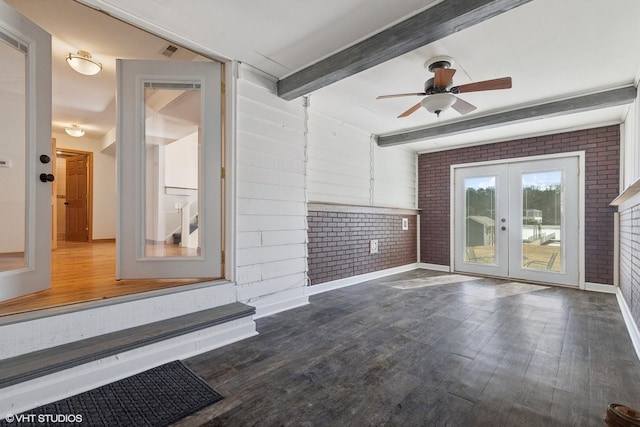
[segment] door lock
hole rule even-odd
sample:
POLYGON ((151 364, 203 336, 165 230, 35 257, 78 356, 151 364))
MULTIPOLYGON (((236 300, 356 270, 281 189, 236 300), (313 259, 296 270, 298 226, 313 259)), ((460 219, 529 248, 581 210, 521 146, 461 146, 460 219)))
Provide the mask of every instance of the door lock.
POLYGON ((502 226, 501 229, 501 230, 505 231, 503 230, 506 230, 506 226, 502 226))
POLYGON ((41 163, 46 164, 50 162, 51 161, 50 156, 42 154, 44 155, 40 155, 39 160, 40 158, 41 163))
POLYGON ((52 174, 47 174, 43 173, 39 175, 39 178, 41 182, 52 182, 55 180, 55 176, 52 174))

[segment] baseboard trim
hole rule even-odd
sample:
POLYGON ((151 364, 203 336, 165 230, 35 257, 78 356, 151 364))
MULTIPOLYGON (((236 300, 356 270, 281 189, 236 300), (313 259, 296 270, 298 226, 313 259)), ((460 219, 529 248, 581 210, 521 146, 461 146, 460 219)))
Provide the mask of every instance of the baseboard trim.
POLYGON ((88 363, 4 388, 0 390, 0 415, 17 414, 39 406, 72 396, 172 361, 184 359, 257 335, 253 318, 249 316, 219 325, 107 357, 88 363))
POLYGON ((442 265, 426 263, 418 263, 419 268, 443 272, 451 272, 451 270, 450 266, 446 265, 442 265))
POLYGON ((633 318, 633 317, 620 288, 616 286, 616 295, 619 306, 634 348, 637 356, 640 361, 640 331, 638 327, 633 318))
POLYGON ((341 288, 353 285, 367 281, 413 270, 420 268, 418 263, 414 263, 406 265, 359 275, 310 286, 306 288, 305 287, 307 295, 313 295, 341 288))
POLYGON ((595 283, 589 282, 585 282, 585 290, 588 291, 604 293, 611 294, 617 294, 617 291, 618 287, 613 285, 595 283))
POLYGON ((300 287, 292 289, 241 302, 252 306, 256 308, 256 313, 253 319, 257 319, 309 304, 309 300, 304 287, 300 287))

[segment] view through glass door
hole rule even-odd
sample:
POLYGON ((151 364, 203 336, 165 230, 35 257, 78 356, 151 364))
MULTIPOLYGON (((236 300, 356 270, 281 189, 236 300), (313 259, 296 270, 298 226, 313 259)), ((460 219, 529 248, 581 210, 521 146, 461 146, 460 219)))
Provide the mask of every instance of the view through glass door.
POLYGON ((118 116, 117 156, 119 204, 118 219, 116 279, 155 278, 218 278, 222 276, 222 216, 221 193, 222 182, 221 143, 221 64, 214 62, 188 62, 117 60, 118 84, 117 100, 118 116))
POLYGON ((578 282, 579 197, 578 184, 578 156, 544 160, 528 161, 456 168, 454 174, 454 267, 457 271, 577 286, 578 282))
POLYGON ((4 3, 0 2, 0 124, 2 134, 0 145, 0 204, 2 237, 0 241, 0 301, 6 300, 50 288, 51 205, 51 183, 55 178, 51 173, 51 74, 51 44, 49 34, 28 20, 4 3))

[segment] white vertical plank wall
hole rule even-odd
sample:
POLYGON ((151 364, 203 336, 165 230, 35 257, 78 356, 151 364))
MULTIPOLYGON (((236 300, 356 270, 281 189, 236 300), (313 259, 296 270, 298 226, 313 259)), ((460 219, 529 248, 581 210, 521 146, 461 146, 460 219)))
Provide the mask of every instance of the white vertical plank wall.
POLYGON ((372 140, 370 134, 314 110, 312 101, 309 113, 309 133, 307 193, 309 202, 336 203, 351 205, 408 208, 415 208, 416 180, 415 153, 400 147, 379 148, 372 140))
POLYGON ((638 93, 635 102, 629 106, 629 108, 626 119, 623 125, 621 134, 622 138, 621 173, 621 190, 628 187, 640 178, 640 93, 638 93))
POLYGON ((362 131, 314 111, 312 102, 309 113, 308 184, 307 192, 309 202, 315 202, 336 203, 358 205, 371 205, 371 199, 370 187, 371 175, 370 135, 362 131))
POLYGON ((416 203, 417 184, 416 175, 416 153, 401 147, 392 147, 382 148, 373 142, 372 146, 374 162, 373 183, 373 202, 374 206, 402 208, 417 208, 416 203))
POLYGON ((301 100, 289 102, 278 98, 275 93, 275 82, 243 66, 237 86, 237 242, 236 279, 238 300, 256 306, 258 317, 306 303, 308 298, 303 294, 307 281, 306 246, 305 156, 306 129, 305 108, 301 100))

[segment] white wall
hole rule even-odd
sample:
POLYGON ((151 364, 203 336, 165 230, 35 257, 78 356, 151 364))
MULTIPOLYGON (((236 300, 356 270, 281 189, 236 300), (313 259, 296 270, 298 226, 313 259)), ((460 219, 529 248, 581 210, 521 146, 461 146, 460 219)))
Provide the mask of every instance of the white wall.
POLYGON ((391 147, 381 148, 376 144, 372 145, 374 159, 373 202, 374 206, 406 208, 417 208, 417 176, 416 172, 417 162, 417 154, 407 149, 400 147, 391 147))
POLYGON ((639 92, 634 103, 630 105, 623 127, 622 139, 623 143, 622 150, 621 169, 621 185, 623 190, 628 187, 640 178, 640 92, 639 92))
POLYGON ((309 202, 316 202, 337 203, 359 205, 370 205, 372 200, 371 187, 372 174, 371 139, 369 134, 331 118, 314 111, 312 102, 309 113, 308 181, 307 193, 309 202))
POLYGON ((111 239, 115 238, 116 223, 116 201, 115 178, 115 156, 101 152, 103 141, 85 136, 80 138, 71 137, 65 134, 55 133, 52 135, 56 140, 56 147, 92 152, 93 154, 93 169, 94 173, 93 186, 93 239, 111 239))
POLYGON ((237 243, 236 276, 238 300, 259 306, 275 294, 287 295, 276 299, 293 299, 303 297, 306 280, 306 217, 305 188, 305 107, 299 101, 287 102, 275 96, 275 82, 242 67, 237 85, 237 128, 236 132, 237 150, 237 243))
POLYGON ((0 167, 0 237, 0 253, 24 252, 25 236, 25 225, 26 162, 25 109, 25 94, 0 89, 0 126, 4 132, 0 141, 0 159, 11 161, 12 167, 0 167))
POLYGON ((401 147, 380 148, 372 139, 370 134, 313 110, 313 100, 309 112, 309 132, 307 193, 309 202, 334 203, 368 206, 411 208, 416 208, 416 154, 401 147))
POLYGON ((198 143, 198 131, 187 136, 172 142, 164 147, 165 151, 164 172, 164 185, 174 187, 197 189, 198 187, 199 152, 198 143))

